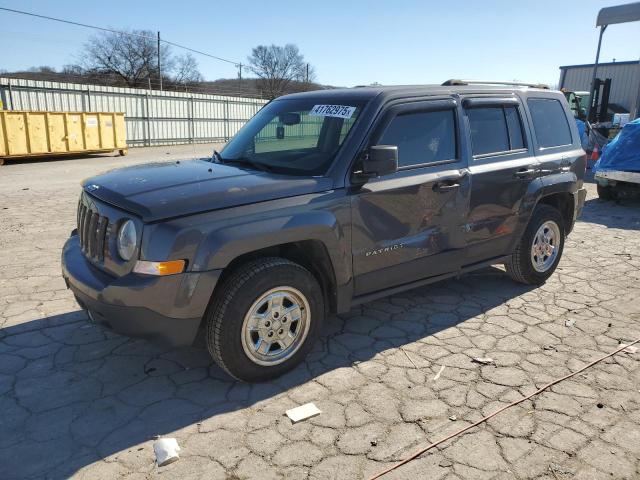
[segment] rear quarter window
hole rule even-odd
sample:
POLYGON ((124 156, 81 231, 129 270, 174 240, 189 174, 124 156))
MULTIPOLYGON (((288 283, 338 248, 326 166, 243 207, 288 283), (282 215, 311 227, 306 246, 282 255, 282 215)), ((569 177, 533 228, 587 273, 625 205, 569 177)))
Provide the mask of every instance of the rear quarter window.
POLYGON ((534 130, 540 147, 544 148, 571 145, 572 141, 571 133, 564 109, 561 103, 557 99, 529 98, 527 101, 532 118, 534 130))

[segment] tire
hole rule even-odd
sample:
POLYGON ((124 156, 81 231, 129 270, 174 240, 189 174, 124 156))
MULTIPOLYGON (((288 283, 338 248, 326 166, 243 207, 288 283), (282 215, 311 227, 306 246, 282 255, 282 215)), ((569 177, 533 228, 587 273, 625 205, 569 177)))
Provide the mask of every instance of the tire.
POLYGON ((597 189, 598 197, 602 200, 610 200, 613 198, 613 194, 612 189, 610 186, 603 186, 599 184, 597 184, 597 189))
POLYGON ((250 382, 265 381, 279 376, 292 369, 303 360, 311 348, 324 322, 324 302, 321 288, 315 277, 306 269, 300 265, 282 258, 272 257, 251 261, 237 269, 227 278, 216 292, 206 314, 206 341, 208 350, 216 363, 230 375, 239 380, 250 382), (248 325, 253 318, 259 318, 251 329, 248 325), (261 350, 256 349, 256 345, 263 345, 261 350), (285 348, 285 342, 291 341, 290 345, 285 348))
MULTIPOLYGON (((548 205, 541 204, 536 207, 523 236, 513 253, 510 260, 505 266, 507 272, 512 279, 520 283, 531 285, 542 285, 553 274, 561 258, 564 246, 565 234, 565 226, 562 216, 558 210, 548 205), (548 251, 536 255, 534 260, 534 243, 544 224, 547 230, 543 230, 543 236, 553 237, 553 254, 547 255, 548 251), (542 260, 544 264, 536 266, 535 259, 542 260), (553 228, 554 223, 557 230, 553 228)), ((542 249, 546 248, 545 243, 538 238, 537 244, 542 249)))

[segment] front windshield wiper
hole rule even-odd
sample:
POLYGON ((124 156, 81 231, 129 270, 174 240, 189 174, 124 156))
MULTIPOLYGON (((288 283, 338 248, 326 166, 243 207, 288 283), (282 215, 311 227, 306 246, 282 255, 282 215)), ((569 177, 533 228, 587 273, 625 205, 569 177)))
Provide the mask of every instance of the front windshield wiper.
POLYGON ((233 164, 244 165, 249 167, 253 169, 268 172, 272 170, 269 166, 265 164, 260 162, 256 162, 246 157, 240 157, 232 159, 224 159, 221 157, 217 157, 225 164, 233 164))
POLYGON ((217 150, 214 149, 213 152, 212 159, 214 162, 215 163, 224 163, 224 162, 220 154, 217 150))

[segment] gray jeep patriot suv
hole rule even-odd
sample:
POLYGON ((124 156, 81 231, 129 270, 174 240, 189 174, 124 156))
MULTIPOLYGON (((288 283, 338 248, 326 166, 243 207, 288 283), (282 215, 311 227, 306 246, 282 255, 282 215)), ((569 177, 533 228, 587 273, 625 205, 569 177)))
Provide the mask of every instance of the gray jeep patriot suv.
POLYGON ((108 172, 85 181, 78 207, 77 226, 62 250, 63 277, 90 318, 126 335, 147 337, 175 345, 191 345, 202 326, 212 358, 232 376, 247 381, 262 381, 289 371, 305 357, 322 328, 326 314, 345 312, 357 304, 494 264, 503 264, 514 281, 540 285, 553 273, 561 257, 565 240, 584 204, 583 181, 586 159, 572 114, 562 93, 532 86, 449 81, 439 86, 372 87, 318 91, 284 96, 267 104, 213 158, 141 165, 108 172))

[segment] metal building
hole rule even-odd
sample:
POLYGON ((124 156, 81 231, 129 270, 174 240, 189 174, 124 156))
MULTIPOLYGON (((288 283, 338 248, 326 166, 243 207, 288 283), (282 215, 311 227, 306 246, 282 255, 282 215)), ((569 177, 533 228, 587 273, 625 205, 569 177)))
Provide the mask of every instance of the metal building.
MULTIPOLYGON (((612 80, 609 100, 610 104, 616 104, 631 114, 631 119, 638 118, 640 114, 640 61, 624 61, 620 62, 599 63, 596 77, 603 79, 609 78, 612 80)), ((576 91, 590 91, 594 64, 589 64, 578 65, 560 66, 560 73, 559 88, 576 91)))

